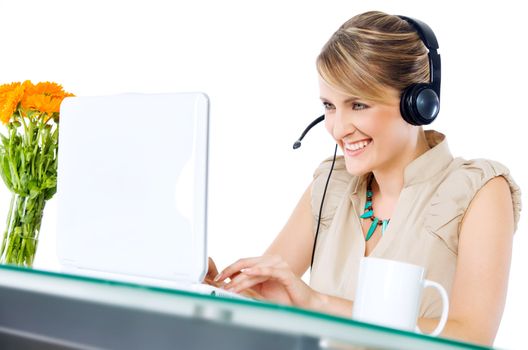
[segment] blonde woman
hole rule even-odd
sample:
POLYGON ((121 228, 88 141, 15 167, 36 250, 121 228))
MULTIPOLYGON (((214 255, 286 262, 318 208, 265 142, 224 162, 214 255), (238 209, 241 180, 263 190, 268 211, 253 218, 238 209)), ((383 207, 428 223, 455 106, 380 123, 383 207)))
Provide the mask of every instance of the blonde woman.
MULTIPOLYGON (((378 12, 369 12, 354 17, 342 25, 326 44, 317 59, 321 100, 325 110, 324 124, 345 156, 327 159, 316 169, 313 182, 309 185, 285 226, 263 256, 241 259, 225 268, 219 275, 211 259, 208 278, 235 292, 249 292, 267 300, 351 317, 359 262, 363 255, 404 261, 425 267, 428 279, 441 283, 450 295, 449 318, 442 335, 483 344, 492 344, 500 323, 505 301, 512 248, 512 238, 519 218, 520 206, 520 190, 511 177, 507 168, 497 162, 486 160, 465 160, 451 156, 444 134, 405 121, 401 112, 402 93, 411 85, 432 82, 429 52, 416 29, 406 19, 378 12), (316 230, 318 234, 309 286, 300 278, 310 266, 316 230), (321 216, 320 205, 330 170, 330 177, 321 216)), ((426 292, 421 303, 419 325, 426 332, 435 327, 441 312, 441 302, 435 293, 426 292)))

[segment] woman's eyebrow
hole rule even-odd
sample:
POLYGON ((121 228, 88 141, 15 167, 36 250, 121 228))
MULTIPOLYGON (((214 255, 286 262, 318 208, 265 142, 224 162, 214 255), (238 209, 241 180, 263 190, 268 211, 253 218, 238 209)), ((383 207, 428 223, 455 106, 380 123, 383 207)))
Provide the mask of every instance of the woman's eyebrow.
MULTIPOLYGON (((362 100, 360 98, 355 96, 352 96, 348 98, 343 102, 346 104, 352 102, 356 102, 354 101, 362 100)), ((324 102, 333 103, 330 100, 326 98, 321 96, 320 99, 324 102)))

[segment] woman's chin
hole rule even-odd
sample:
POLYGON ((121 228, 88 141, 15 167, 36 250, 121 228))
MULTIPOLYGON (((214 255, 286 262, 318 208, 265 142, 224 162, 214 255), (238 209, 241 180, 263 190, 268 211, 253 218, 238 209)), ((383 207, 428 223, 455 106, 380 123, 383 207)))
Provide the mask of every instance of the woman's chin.
POLYGON ((346 168, 348 173, 354 176, 361 176, 371 172, 371 169, 361 164, 357 164, 356 162, 351 162, 347 161, 345 156, 345 160, 346 168))

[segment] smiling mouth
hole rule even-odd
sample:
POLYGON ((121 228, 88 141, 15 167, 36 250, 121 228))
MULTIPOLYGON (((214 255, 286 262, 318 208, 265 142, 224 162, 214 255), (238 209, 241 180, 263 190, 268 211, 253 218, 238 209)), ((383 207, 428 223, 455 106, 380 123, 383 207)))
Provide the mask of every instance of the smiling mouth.
POLYGON ((362 149, 369 145, 372 141, 372 139, 367 139, 369 140, 363 140, 352 143, 344 143, 344 148, 349 151, 357 151, 362 149))

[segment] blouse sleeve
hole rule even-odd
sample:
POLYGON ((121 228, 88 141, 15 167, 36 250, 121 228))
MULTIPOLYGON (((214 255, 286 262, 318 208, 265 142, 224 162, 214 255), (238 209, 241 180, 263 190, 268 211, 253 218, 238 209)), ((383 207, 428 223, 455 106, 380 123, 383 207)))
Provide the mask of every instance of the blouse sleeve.
POLYGON ((439 237, 453 253, 457 254, 460 228, 461 223, 466 211, 477 192, 491 179, 498 176, 503 176, 507 181, 509 185, 512 198, 514 214, 514 230, 517 229, 521 208, 521 192, 519 187, 512 178, 508 169, 503 165, 498 162, 484 159, 468 160, 461 160, 458 169, 453 171, 439 187, 436 192, 425 215, 425 228, 431 233, 439 237))
MULTIPOLYGON (((347 187, 352 177, 346 170, 345 162, 343 156, 338 156, 336 160, 328 186, 324 200, 323 211, 321 217, 321 225, 320 230, 325 231, 329 227, 336 212, 336 210, 344 195, 347 187)), ((314 220, 314 227, 313 231, 315 235, 321 203, 325 187, 332 164, 333 156, 324 160, 315 171, 313 177, 311 201, 312 213, 314 220)))

